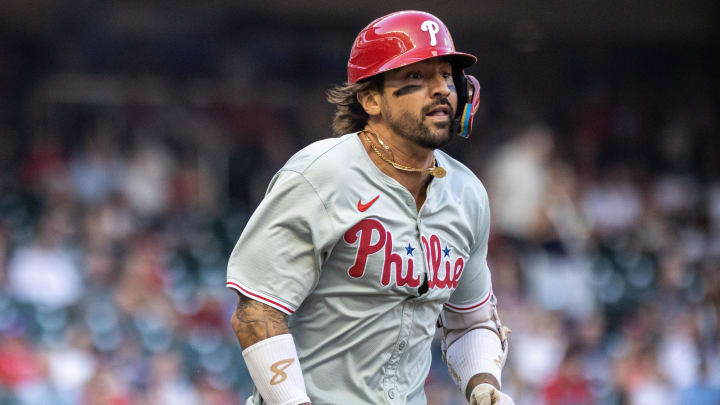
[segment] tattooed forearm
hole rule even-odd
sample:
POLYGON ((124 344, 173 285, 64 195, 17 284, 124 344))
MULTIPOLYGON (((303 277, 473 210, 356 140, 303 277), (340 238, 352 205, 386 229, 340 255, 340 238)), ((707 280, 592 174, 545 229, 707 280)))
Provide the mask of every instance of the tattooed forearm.
POLYGON ((248 298, 244 296, 240 296, 238 305, 232 317, 231 324, 242 349, 244 349, 260 341, 277 335, 289 333, 289 329, 287 323, 287 315, 269 306, 248 298))

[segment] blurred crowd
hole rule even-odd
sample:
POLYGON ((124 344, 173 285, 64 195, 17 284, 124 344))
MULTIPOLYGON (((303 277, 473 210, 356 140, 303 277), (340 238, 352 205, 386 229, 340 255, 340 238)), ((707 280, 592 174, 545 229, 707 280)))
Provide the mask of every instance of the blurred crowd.
MULTIPOLYGON (((251 42, 219 41, 207 51, 206 38, 178 38, 120 43, 112 34, 93 26, 72 33, 72 40, 3 35, 0 56, 0 404, 240 404, 253 387, 229 322, 237 297, 224 287, 227 256, 275 170, 300 147, 330 135, 331 106, 324 101, 324 90, 341 81, 352 34, 315 33, 327 46, 311 51, 289 31, 274 31, 251 42)), ((483 85, 482 104, 471 139, 452 143, 447 150, 472 168, 488 188, 493 214, 489 260, 502 319, 513 331, 502 384, 518 405, 720 405, 720 109, 717 79, 703 56, 707 49, 647 44, 597 46, 591 53, 584 44, 551 44, 531 50, 516 48, 511 41, 494 45, 478 40, 479 65, 474 72, 483 85)), ((426 389, 430 405, 461 405, 466 402, 449 378, 436 345, 426 389)), ((231 30, 223 38, 243 35, 231 30)))

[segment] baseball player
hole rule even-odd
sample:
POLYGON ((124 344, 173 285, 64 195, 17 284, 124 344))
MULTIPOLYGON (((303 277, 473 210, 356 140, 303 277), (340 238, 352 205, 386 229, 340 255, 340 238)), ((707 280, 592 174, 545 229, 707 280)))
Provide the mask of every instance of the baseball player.
POLYGON ((477 80, 462 71, 477 61, 473 55, 456 52, 449 30, 436 16, 420 11, 402 11, 376 19, 358 34, 350 54, 347 83, 328 91, 328 99, 338 107, 332 126, 337 137, 316 142, 296 153, 274 176, 264 198, 248 222, 230 257, 226 285, 239 293, 239 303, 231 321, 256 390, 246 404, 426 404, 424 384, 430 368, 431 344, 436 328, 441 326, 443 357, 453 378, 471 404, 513 405, 512 399, 501 391, 501 373, 508 350, 506 331, 499 320, 486 259, 490 218, 487 193, 472 171, 439 150, 456 134, 467 138, 479 100, 477 80))

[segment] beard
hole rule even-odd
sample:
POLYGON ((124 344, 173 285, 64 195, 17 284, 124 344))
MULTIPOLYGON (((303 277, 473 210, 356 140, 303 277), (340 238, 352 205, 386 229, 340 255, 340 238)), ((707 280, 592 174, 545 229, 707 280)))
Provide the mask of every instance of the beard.
POLYGON ((448 144, 454 135, 454 127, 453 123, 454 111, 447 99, 427 106, 425 106, 422 110, 419 118, 407 111, 396 117, 392 114, 385 103, 381 106, 383 116, 385 117, 389 127, 397 134, 403 138, 413 142, 419 146, 430 149, 438 149, 448 144), (430 125, 434 126, 439 130, 433 130, 425 121, 426 114, 435 107, 443 104, 447 105, 450 110, 447 123, 435 123, 430 125), (445 134, 439 132, 443 129, 447 130, 445 134))

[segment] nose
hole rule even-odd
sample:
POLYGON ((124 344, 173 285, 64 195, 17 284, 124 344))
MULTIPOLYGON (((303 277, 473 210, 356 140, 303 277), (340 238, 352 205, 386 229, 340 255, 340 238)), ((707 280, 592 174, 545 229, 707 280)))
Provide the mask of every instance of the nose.
POLYGON ((451 90, 450 85, 447 80, 442 73, 437 73, 431 78, 431 82, 429 86, 430 91, 433 98, 439 98, 441 99, 449 97, 451 90))

